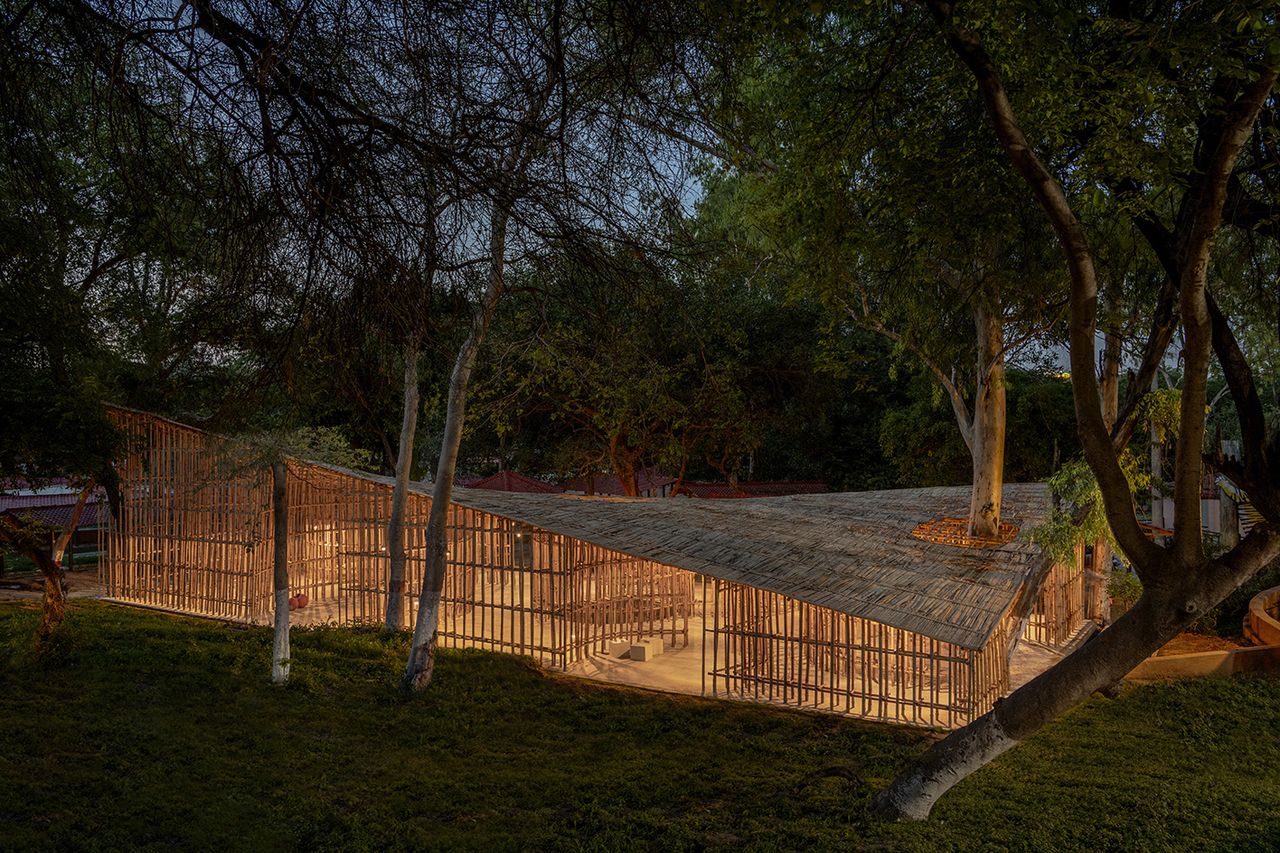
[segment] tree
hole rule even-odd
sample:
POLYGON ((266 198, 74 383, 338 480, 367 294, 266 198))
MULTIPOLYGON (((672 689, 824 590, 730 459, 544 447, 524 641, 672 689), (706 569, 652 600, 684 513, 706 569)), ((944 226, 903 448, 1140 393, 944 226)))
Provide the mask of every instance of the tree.
POLYGON ((519 274, 528 284, 524 298, 512 302, 499 332, 500 357, 481 398, 481 414, 502 434, 513 434, 519 421, 538 416, 547 424, 537 439, 560 448, 553 458, 545 460, 561 476, 593 473, 606 467, 618 476, 627 495, 639 495, 637 475, 646 465, 660 464, 684 477, 690 468, 708 470, 725 479, 736 480, 750 455, 760 448, 763 426, 785 392, 769 393, 779 385, 796 389, 779 370, 756 359, 765 337, 761 322, 787 313, 777 302, 745 285, 698 270, 678 257, 638 256, 633 250, 581 244, 561 247, 519 274))
POLYGON ((272 479, 273 557, 273 575, 274 623, 271 676, 273 683, 282 685, 287 682, 290 672, 290 619, 288 561, 288 518, 287 463, 279 458, 271 463, 272 479))
MULTIPOLYGON (((454 359, 428 533, 427 588, 406 684, 426 684, 444 564, 444 522, 464 416, 466 390, 490 319, 505 289, 506 257, 548 237, 596 232, 643 217, 646 205, 635 189, 656 184, 613 116, 603 106, 626 80, 619 29, 630 23, 630 7, 600 9, 591 4, 425 3, 413 8, 376 0, 343 5, 246 3, 224 6, 205 1, 170 5, 165 15, 116 2, 70 4, 86 27, 111 33, 117 46, 151 74, 184 92, 187 119, 225 137, 254 164, 256 178, 285 203, 297 232, 358 256, 374 240, 378 254, 390 253, 396 276, 410 267, 405 257, 416 244, 433 275, 420 280, 466 302, 470 328, 454 359), (445 210, 452 224, 441 243, 420 237, 434 228, 445 210)), ((412 376, 421 326, 413 326, 402 340, 407 406, 402 420, 403 448, 396 465, 401 495, 408 479, 415 411, 412 376)), ((387 613, 398 612, 394 591, 387 613)))
MULTIPOLYGON (((0 45, 0 121, 7 154, 0 171, 0 344, 12 357, 0 377, 0 478, 31 483, 58 477, 105 488, 113 513, 120 508, 112 463, 117 439, 101 408, 105 396, 129 403, 176 405, 200 398, 224 353, 253 316, 247 285, 262 269, 251 261, 246 246, 257 252, 265 223, 229 151, 158 117, 149 98, 161 103, 171 92, 141 92, 105 86, 72 27, 27 5, 6 20, 0 45)), ((69 529, 52 549, 39 525, 6 522, 3 538, 33 557, 45 577, 45 611, 40 638, 47 639, 61 622, 63 611, 61 559, 69 529)))
POLYGON ((403 680, 405 689, 422 689, 430 683, 434 670, 438 626, 446 565, 447 516, 465 418, 467 394, 482 343, 506 288, 508 254, 514 247, 529 250, 548 241, 598 238, 640 233, 655 203, 635 194, 641 187, 662 198, 670 198, 669 183, 679 183, 681 175, 654 176, 631 129, 609 114, 607 105, 627 94, 632 63, 644 60, 629 48, 625 38, 634 8, 599 9, 592 4, 554 2, 548 7, 497 2, 480 19, 482 25, 469 31, 468 50, 484 57, 477 72, 489 97, 479 112, 488 123, 490 147, 486 170, 485 272, 481 292, 472 301, 471 325, 454 361, 446 399, 445 421, 427 528, 427 557, 412 645, 403 680))
POLYGON ((1096 477, 1109 526, 1144 586, 1138 602, 1109 628, 977 719, 938 743, 875 799, 878 811, 892 817, 921 819, 951 786, 1093 692, 1112 684, 1280 553, 1280 463, 1254 383, 1252 367, 1209 284, 1209 272, 1231 182, 1264 106, 1274 99, 1280 52, 1280 35, 1270 9, 1239 4, 1217 14, 1194 7, 1162 7, 1155 12, 1118 5, 1102 27, 1069 7, 1053 21, 1033 16, 1029 25, 1055 49, 1030 57, 1019 53, 1015 22, 998 13, 958 20, 953 3, 929 0, 926 4, 947 46, 973 76, 998 143, 1052 225, 1070 273, 1070 352, 1076 415, 1085 459, 1096 477), (1071 199, 1086 169, 1103 186, 1129 185, 1115 203, 1131 202, 1129 210, 1169 274, 1151 313, 1153 326, 1130 398, 1139 400, 1177 327, 1182 328, 1184 376, 1173 490, 1175 534, 1167 549, 1145 539, 1135 515, 1133 497, 1119 454, 1132 429, 1123 410, 1114 432, 1104 421, 1095 366, 1095 336, 1099 292, 1094 252, 1071 199), (1243 435, 1241 463, 1236 470, 1265 520, 1234 548, 1216 559, 1207 556, 1202 538, 1199 500, 1209 369, 1214 354, 1232 390, 1243 435), (1039 76, 1051 69, 1058 96, 1073 104, 1083 85, 1107 108, 1134 94, 1125 84, 1142 83, 1156 96, 1147 118, 1166 133, 1120 146, 1115 136, 1130 132, 1125 108, 1048 116, 1031 107, 1032 118, 1062 124, 1029 140, 1022 110, 1011 97, 1007 79, 1021 80, 1033 61, 1039 76), (1188 164, 1184 176, 1150 168, 1142 177, 1176 199, 1172 221, 1135 202, 1138 168, 1147 159, 1188 164), (1093 73, 1114 70, 1118 92, 1099 91, 1093 73), (1065 147, 1083 142, 1083 156, 1073 173, 1065 147), (1138 34, 1153 38, 1139 49, 1131 39, 1138 34), (1090 69, 1083 82, 1067 66, 1090 69), (1001 64, 992 48, 1008 58, 1001 64))
POLYGON ((953 95, 966 83, 921 42, 913 28, 883 21, 878 12, 840 9, 800 21, 786 8, 761 15, 736 56, 692 85, 708 92, 727 86, 717 105, 695 97, 694 117, 717 142, 705 149, 724 164, 711 190, 734 196, 727 215, 746 223, 775 260, 793 268, 793 288, 822 299, 833 310, 889 339, 898 353, 924 367, 945 393, 971 460, 969 531, 987 537, 999 535, 1007 422, 1007 361, 1030 343, 1046 336, 1059 318, 1062 303, 1052 295, 1062 275, 1050 257, 1050 234, 993 151, 973 143, 985 130, 978 106, 953 95), (868 31, 868 18, 887 32, 868 31), (779 24, 790 37, 776 37, 779 24))

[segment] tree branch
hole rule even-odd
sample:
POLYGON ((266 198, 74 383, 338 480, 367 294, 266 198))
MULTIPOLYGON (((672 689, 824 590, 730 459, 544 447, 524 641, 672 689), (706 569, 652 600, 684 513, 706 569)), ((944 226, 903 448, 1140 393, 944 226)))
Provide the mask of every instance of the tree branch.
POLYGON ((1242 148, 1251 133, 1259 111, 1276 83, 1277 67, 1274 63, 1265 65, 1224 113, 1217 138, 1208 148, 1206 167, 1189 196, 1194 200, 1178 259, 1180 269, 1179 302, 1186 339, 1179 440, 1175 464, 1174 492, 1175 554, 1185 566, 1203 560, 1200 484, 1203 467, 1202 452, 1206 428, 1204 414, 1213 335, 1206 288, 1207 270, 1214 239, 1222 222, 1228 181, 1242 148))
POLYGON ((936 378, 948 395, 962 437, 971 454, 973 449, 973 419, 963 395, 954 381, 942 370, 940 366, 919 347, 899 333, 887 327, 871 312, 864 293, 863 298, 863 315, 859 314, 846 304, 846 310, 854 321, 865 328, 876 332, 911 351, 936 378))

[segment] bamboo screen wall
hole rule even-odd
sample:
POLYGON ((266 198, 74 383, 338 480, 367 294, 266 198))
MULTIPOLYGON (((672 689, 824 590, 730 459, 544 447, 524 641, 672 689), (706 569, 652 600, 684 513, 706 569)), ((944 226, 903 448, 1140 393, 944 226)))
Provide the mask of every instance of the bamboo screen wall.
POLYGON ((117 464, 121 489, 121 518, 112 522, 105 535, 107 552, 102 571, 106 596, 162 608, 248 623, 261 617, 270 592, 270 558, 262 559, 270 537, 270 478, 236 471, 234 454, 214 449, 200 432, 146 416, 123 414, 119 418, 128 438, 126 451, 117 464))
MULTIPOLYGON (((698 644, 701 663, 691 671, 695 693, 700 670, 703 693, 838 712, 871 719, 947 728, 960 725, 987 711, 1009 687, 1009 654, 1019 621, 1011 608, 983 648, 974 650, 737 582, 707 577, 698 585, 702 608, 695 607, 695 574, 456 503, 450 508, 443 608, 439 629, 440 644, 528 655, 559 668, 610 651, 613 644, 661 636, 671 648, 698 644)), ((129 439, 119 465, 122 513, 107 532, 103 576, 109 598, 195 615, 262 624, 272 619, 270 472, 242 448, 194 429, 141 413, 113 410, 129 439)), ((305 593, 310 601, 293 616, 295 623, 382 624, 387 604, 387 525, 392 497, 389 481, 312 463, 288 462, 290 593, 305 593)), ((1093 608, 1096 589, 1087 590, 1083 548, 1072 565, 1053 565, 1031 607, 1023 637, 1053 646, 1067 642, 1093 608)), ((411 491, 405 511, 406 566, 405 624, 413 626, 425 562, 428 497, 411 491)), ((665 666, 663 655, 641 667, 665 666)))
MULTIPOLYGON (((180 612, 242 622, 266 623, 272 616, 272 528, 269 471, 243 448, 184 426, 140 413, 112 410, 127 436, 126 450, 117 467, 121 483, 121 518, 107 531, 103 578, 109 598, 180 612)), ((562 668, 589 654, 607 651, 610 643, 662 636, 670 644, 687 646, 694 607, 693 576, 690 572, 636 558, 455 503, 449 513, 446 575, 439 633, 440 645, 476 647, 534 657, 562 668)), ((309 603, 293 617, 298 623, 382 624, 387 604, 387 529, 392 489, 385 482, 292 459, 288 464, 290 594, 306 593, 309 603)), ((415 622, 425 560, 429 498, 411 491, 404 515, 407 570, 404 616, 409 628, 415 622)))
POLYGON ((1083 624, 1087 616, 1093 618, 1094 614, 1085 611, 1095 609, 1091 605, 1095 596, 1086 596, 1085 545, 1078 544, 1075 551, 1075 559, 1070 563, 1055 563, 1051 566, 1029 618, 1023 636, 1028 640, 1052 647, 1060 647, 1067 643, 1083 624))
POLYGON ((846 713, 869 719, 948 728, 958 726, 984 713, 1009 687, 1007 619, 982 650, 973 651, 901 629, 863 619, 734 582, 715 581, 707 632, 712 694, 846 713))

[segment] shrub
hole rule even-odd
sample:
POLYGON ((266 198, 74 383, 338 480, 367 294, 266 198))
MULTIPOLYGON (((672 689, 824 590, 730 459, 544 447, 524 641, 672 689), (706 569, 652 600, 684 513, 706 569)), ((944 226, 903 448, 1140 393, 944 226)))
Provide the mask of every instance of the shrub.
POLYGON ((1112 620, 1116 619, 1134 605, 1142 593, 1142 585, 1137 576, 1127 569, 1113 567, 1109 575, 1107 591, 1112 603, 1112 620))

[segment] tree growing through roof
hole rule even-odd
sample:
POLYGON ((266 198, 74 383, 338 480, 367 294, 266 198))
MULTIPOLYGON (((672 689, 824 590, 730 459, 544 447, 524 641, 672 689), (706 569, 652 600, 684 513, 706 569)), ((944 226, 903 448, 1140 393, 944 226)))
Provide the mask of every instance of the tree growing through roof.
POLYGON ((1114 683, 1280 553, 1280 458, 1259 397, 1250 360, 1236 334, 1237 323, 1222 311, 1217 296, 1239 282, 1209 277, 1230 188, 1239 181, 1258 194, 1269 189, 1256 175, 1266 152, 1280 62, 1280 34, 1270 6, 1240 3, 1216 12, 1195 6, 1143 8, 1117 3, 1101 21, 1067 4, 1057 16, 1015 19, 1006 8, 959 15, 952 2, 930 0, 925 4, 946 46, 972 75, 1001 149, 1040 206, 1062 249, 1070 276, 1070 351, 1076 414, 1086 461, 1095 476, 1109 527, 1144 585, 1140 598, 1118 621, 977 720, 943 739, 877 797, 875 806, 887 817, 921 819, 951 786, 1093 692, 1114 683), (1104 421, 1095 366, 1099 287, 1095 254, 1077 211, 1079 193, 1099 186, 1115 188, 1113 204, 1133 217, 1164 266, 1167 278, 1149 309, 1153 321, 1136 381, 1113 430, 1104 421), (1166 548, 1145 538, 1135 515, 1133 494, 1121 462, 1121 450, 1133 431, 1132 414, 1179 327, 1182 331, 1184 372, 1173 489, 1175 535, 1166 548), (1232 391, 1243 436, 1241 463, 1231 466, 1265 518, 1237 546, 1219 557, 1208 557, 1202 535, 1199 493, 1203 463, 1208 377, 1214 355, 1232 391), (1023 49, 1024 26, 1043 41, 1033 56, 1023 49), (1012 89, 1035 80, 1053 82, 1029 92, 1012 89), (1134 93, 1145 95, 1135 121, 1134 93))

